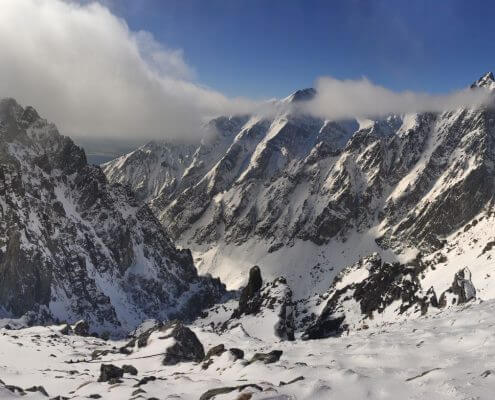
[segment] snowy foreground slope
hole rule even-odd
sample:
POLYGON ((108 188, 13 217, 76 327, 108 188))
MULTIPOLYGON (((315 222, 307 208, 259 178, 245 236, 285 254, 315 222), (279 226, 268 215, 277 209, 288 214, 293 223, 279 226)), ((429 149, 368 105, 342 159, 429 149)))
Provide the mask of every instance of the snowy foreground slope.
MULTIPOLYGON (((495 112, 489 107, 466 108, 436 113, 397 115, 375 120, 324 121, 299 113, 297 106, 315 95, 314 91, 305 89, 279 102, 281 112, 269 116, 223 117, 211 121, 207 127, 210 134, 197 146, 153 142, 102 166, 109 181, 127 184, 146 200, 174 241, 192 251, 199 270, 219 277, 230 289, 244 285, 250 266, 259 265, 269 279, 285 276, 298 299, 325 291, 341 269, 376 251, 385 261, 406 264, 419 259, 448 272, 442 275, 440 292, 460 268, 469 267, 475 281, 485 280, 485 270, 476 268, 467 254, 476 256, 476 264, 492 255, 490 244, 495 235, 487 221, 492 218, 495 189, 495 112), (488 230, 474 237, 478 220, 488 230), (474 247, 482 249, 474 255, 474 247)), ((495 81, 490 72, 473 84, 473 90, 494 90, 495 81)), ((436 285, 438 272, 424 278, 425 285, 436 285)))
MULTIPOLYGON (((341 337, 311 341, 279 342, 275 337, 260 339, 235 328, 220 335, 199 324, 192 327, 206 350, 223 343, 226 349, 238 348, 244 352, 243 358, 236 359, 230 350, 211 357, 206 370, 203 362, 184 362, 171 366, 162 365, 163 354, 171 343, 157 336, 151 336, 146 347, 128 355, 111 353, 92 359, 94 350, 110 350, 121 347, 125 342, 104 341, 100 339, 60 334, 61 326, 35 327, 12 331, 0 329, 0 375, 5 384, 25 389, 41 385, 52 398, 59 395, 72 399, 100 398, 105 399, 200 399, 249 399, 296 400, 311 399, 492 399, 495 386, 495 301, 488 301, 446 310, 413 320, 352 332, 341 337), (137 369, 137 375, 126 374, 115 383, 99 382, 101 363, 118 366, 131 365, 137 369), (268 364, 258 361, 248 363, 254 353, 282 350, 279 360, 268 364), (235 390, 213 397, 203 396, 208 390, 249 385, 240 391, 235 390)), ((0 384, 0 399, 44 399, 49 398, 38 392, 14 393, 0 384)))
POLYGON ((0 103, 0 316, 5 317, 21 317, 29 323, 49 323, 56 320, 73 322, 84 318, 95 332, 126 333, 147 318, 154 317, 164 319, 175 317, 187 319, 196 315, 202 307, 213 303, 223 295, 224 288, 220 281, 198 275, 189 250, 177 250, 147 205, 140 203, 127 188, 109 184, 100 168, 88 165, 84 151, 75 145, 70 138, 60 135, 55 126, 40 117, 32 107, 22 108, 14 99, 2 99, 0 103))

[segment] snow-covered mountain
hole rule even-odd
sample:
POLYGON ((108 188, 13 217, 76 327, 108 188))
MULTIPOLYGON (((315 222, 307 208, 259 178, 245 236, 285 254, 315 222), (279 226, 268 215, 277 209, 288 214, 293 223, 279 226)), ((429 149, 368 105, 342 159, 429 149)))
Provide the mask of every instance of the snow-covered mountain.
MULTIPOLYGON (((467 266, 478 297, 491 299, 495 294, 495 265, 491 261, 495 240, 494 221, 495 113, 491 108, 485 106, 432 113, 396 115, 374 120, 325 121, 296 112, 297 108, 283 108, 274 116, 221 117, 211 121, 208 132, 216 132, 196 146, 153 142, 102 166, 109 181, 128 184, 147 201, 171 237, 183 246, 191 248, 200 270, 218 276, 230 287, 237 287, 245 283, 249 269, 258 264, 268 280, 283 276, 291 287, 295 301, 310 303, 312 296, 333 290, 343 268, 354 264, 367 265, 362 259, 376 252, 381 266, 396 265, 402 279, 413 269, 416 298, 424 299, 431 288, 438 298, 450 288, 458 273, 467 266)), ((292 104, 311 99, 317 92, 307 89, 295 93, 279 103, 292 104)), ((474 83, 471 88, 495 89, 495 79, 490 72, 474 83)), ((394 316, 406 301, 394 294, 386 308, 394 304, 394 316)), ((364 266, 354 279, 365 279, 369 274, 364 266)))
POLYGON ((137 200, 127 187, 109 184, 101 169, 87 164, 84 151, 75 145, 70 138, 60 135, 54 125, 41 118, 32 107, 22 108, 14 99, 2 99, 0 103, 0 301, 2 316, 18 317, 27 313, 27 320, 40 321, 54 319, 72 321, 84 318, 94 331, 127 331, 149 317, 167 319, 177 316, 187 319, 218 299, 226 289, 218 280, 198 275, 190 252, 175 247, 148 206, 137 200))

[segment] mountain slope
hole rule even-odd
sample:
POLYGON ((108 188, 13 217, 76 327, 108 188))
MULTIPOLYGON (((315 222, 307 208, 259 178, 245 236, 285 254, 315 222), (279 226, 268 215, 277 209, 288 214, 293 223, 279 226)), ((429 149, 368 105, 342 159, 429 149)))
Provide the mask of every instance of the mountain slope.
POLYGON ((10 98, 0 101, 0 300, 4 316, 19 316, 29 312, 33 318, 68 320, 86 319, 96 331, 108 330, 121 331, 130 329, 146 318, 154 317, 164 319, 180 316, 186 318, 193 316, 203 306, 210 304, 223 293, 224 288, 217 280, 198 276, 189 251, 176 249, 149 208, 138 201, 129 190, 122 186, 109 184, 100 168, 87 165, 85 153, 68 138, 60 135, 55 126, 40 118, 32 107, 23 108, 10 98))
MULTIPOLYGON (((326 291, 341 269, 376 251, 385 262, 396 262, 406 266, 418 258, 434 267, 447 256, 449 272, 444 279, 450 284, 455 273, 463 267, 466 243, 460 243, 446 256, 446 246, 453 235, 460 234, 475 221, 489 218, 493 210, 495 114, 489 107, 433 113, 394 115, 377 120, 323 121, 292 111, 284 111, 272 117, 252 116, 237 129, 217 130, 218 138, 229 138, 208 162, 202 163, 201 152, 197 151, 192 164, 202 166, 193 177, 186 172, 178 178, 179 183, 171 196, 155 196, 151 191, 145 197, 170 235, 181 244, 192 249, 200 270, 211 272, 234 288, 245 282, 249 267, 259 264, 267 278, 286 277, 297 300, 326 291)), ((300 91, 280 102, 303 102, 315 94, 310 91, 300 91)), ((491 89, 495 84, 492 74, 486 74, 472 86, 491 89)), ((484 248, 493 238, 483 235, 476 238, 477 246, 484 248)), ((116 160, 103 166, 109 177, 118 164, 116 160)), ((472 268, 473 280, 480 280, 485 273, 472 268)), ((133 184, 122 169, 120 182, 133 184)), ((145 166, 149 161, 145 158, 138 161, 145 166)), ((162 143, 164 149, 170 144, 162 143)))

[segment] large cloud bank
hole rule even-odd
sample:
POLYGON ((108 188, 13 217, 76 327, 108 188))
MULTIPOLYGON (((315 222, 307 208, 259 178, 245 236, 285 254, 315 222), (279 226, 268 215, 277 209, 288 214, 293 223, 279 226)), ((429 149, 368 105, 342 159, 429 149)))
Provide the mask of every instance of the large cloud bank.
MULTIPOLYGON (((241 98, 229 98, 214 90, 203 87, 194 80, 194 69, 185 62, 181 50, 171 49, 157 42, 149 32, 132 32, 123 20, 117 17, 106 7, 98 2, 51 0, 2 0, 0 15, 0 97, 14 97, 22 104, 35 106, 44 116, 57 123, 62 132, 76 137, 133 140, 156 138, 183 139, 197 139, 200 135, 200 126, 209 118, 219 115, 243 113, 284 111, 283 102, 273 108, 273 102, 256 102, 241 98)), ((314 100, 298 106, 315 116, 331 119, 378 116, 390 113, 402 113, 420 111, 435 111, 479 104, 486 101, 487 95, 484 91, 465 90, 443 96, 434 96, 409 92, 397 93, 375 85, 365 79, 353 81, 341 81, 328 77, 317 80, 318 95, 314 100)))
POLYGON ((252 111, 257 104, 244 99, 233 99, 192 82, 193 70, 185 62, 180 50, 169 49, 156 42, 149 32, 131 32, 125 22, 111 13, 109 9, 98 3, 83 4, 59 0, 2 0, 0 16, 0 97, 14 97, 22 104, 35 106, 41 114, 54 121, 64 133, 76 136, 143 138, 165 136, 171 138, 188 138, 198 134, 198 128, 206 118, 220 114, 242 113, 252 111))

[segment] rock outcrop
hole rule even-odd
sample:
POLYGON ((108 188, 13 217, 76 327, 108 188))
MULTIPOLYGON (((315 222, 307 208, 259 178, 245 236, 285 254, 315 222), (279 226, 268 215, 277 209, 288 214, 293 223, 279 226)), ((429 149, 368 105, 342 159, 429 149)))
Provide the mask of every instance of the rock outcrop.
POLYGON ((275 319, 274 334, 280 338, 286 340, 294 340, 295 325, 293 311, 292 292, 285 279, 281 277, 274 280, 263 285, 260 268, 256 266, 250 270, 248 283, 241 293, 238 307, 233 313, 230 321, 226 322, 226 326, 230 326, 235 325, 235 320, 242 319, 242 316, 251 316, 259 319, 261 324, 263 319, 269 319, 268 315, 273 314, 275 319))
POLYGON ((463 304, 471 300, 475 299, 476 295, 476 290, 471 280, 471 273, 467 267, 460 270, 456 273, 451 287, 441 294, 439 301, 440 307, 444 307, 451 304, 458 305, 463 304))
POLYGON ((150 328, 128 342, 124 347, 120 349, 120 353, 129 354, 139 352, 140 349, 151 345, 155 346, 158 354, 165 354, 162 363, 165 365, 174 365, 180 362, 201 362, 205 357, 204 349, 202 344, 192 330, 184 325, 181 321, 173 320, 150 328))

